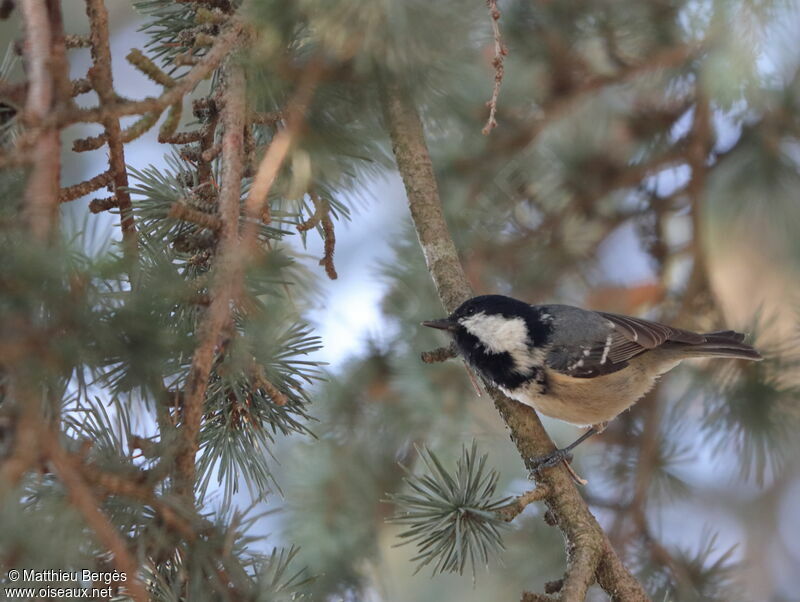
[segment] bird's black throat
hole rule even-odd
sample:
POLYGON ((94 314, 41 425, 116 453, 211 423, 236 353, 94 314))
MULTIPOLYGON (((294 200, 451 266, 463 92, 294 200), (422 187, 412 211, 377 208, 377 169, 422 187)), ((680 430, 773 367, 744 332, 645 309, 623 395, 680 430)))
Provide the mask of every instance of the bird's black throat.
POLYGON ((532 375, 521 373, 515 370, 515 363, 508 352, 494 353, 488 353, 483 345, 477 337, 462 329, 454 335, 457 348, 469 365, 484 378, 499 386, 509 389, 515 389, 530 379, 532 375))

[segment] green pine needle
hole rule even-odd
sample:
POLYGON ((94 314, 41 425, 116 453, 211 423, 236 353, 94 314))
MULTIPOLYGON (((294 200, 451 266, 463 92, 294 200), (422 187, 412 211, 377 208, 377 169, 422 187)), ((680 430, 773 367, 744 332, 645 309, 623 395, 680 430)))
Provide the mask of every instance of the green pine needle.
POLYGON ((497 499, 495 493, 499 476, 497 471, 486 469, 487 454, 478 457, 477 445, 474 441, 470 449, 463 447, 455 473, 449 473, 433 452, 427 449, 417 451, 431 474, 420 476, 409 474, 405 481, 414 492, 407 494, 390 494, 389 499, 397 505, 399 511, 389 522, 410 526, 399 535, 404 541, 397 545, 416 543, 418 554, 411 559, 418 564, 416 572, 428 565, 432 565, 434 574, 448 572, 463 573, 468 563, 474 579, 477 562, 487 565, 489 558, 500 553, 503 547, 499 529, 504 523, 495 513, 509 498, 497 499))

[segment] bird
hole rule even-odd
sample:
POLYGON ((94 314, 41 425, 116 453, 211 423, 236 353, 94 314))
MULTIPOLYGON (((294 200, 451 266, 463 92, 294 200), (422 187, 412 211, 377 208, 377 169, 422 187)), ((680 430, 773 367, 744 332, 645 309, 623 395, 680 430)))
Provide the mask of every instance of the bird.
POLYGON ((640 318, 559 304, 535 305, 504 295, 483 295, 468 299, 446 318, 421 322, 424 326, 449 332, 456 350, 473 370, 512 399, 532 407, 541 414, 589 429, 572 444, 539 458, 530 459, 529 466, 537 471, 571 459, 571 451, 586 439, 603 431, 607 423, 634 404, 653 388, 659 377, 674 368, 685 358, 726 358, 760 361, 763 356, 753 347, 744 343, 745 335, 732 330, 698 333, 640 318))

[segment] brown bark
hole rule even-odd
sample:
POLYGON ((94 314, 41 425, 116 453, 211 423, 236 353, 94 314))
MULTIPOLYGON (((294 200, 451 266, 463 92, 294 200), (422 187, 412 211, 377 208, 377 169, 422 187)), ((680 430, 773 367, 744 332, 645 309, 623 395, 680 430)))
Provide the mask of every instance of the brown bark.
MULTIPOLYGON (((110 39, 108 19, 108 13, 103 0, 87 0, 86 8, 91 28, 91 52, 94 63, 89 73, 89 79, 100 100, 100 107, 113 108, 117 101, 117 96, 113 86, 111 63, 110 39)), ((136 249, 136 232, 130 195, 127 189, 128 181, 119 117, 110 113, 103 120, 109 151, 109 161, 110 171, 113 177, 113 190, 120 213, 120 220, 125 252, 135 257, 136 249)))
POLYGON ((138 565, 128 550, 125 540, 101 510, 95 497, 80 472, 79 468, 60 446, 58 436, 52 433, 39 433, 46 444, 48 456, 65 487, 73 504, 83 516, 86 523, 95 534, 98 540, 113 556, 114 567, 128 577, 124 587, 135 602, 146 602, 149 598, 138 576, 138 565))
POLYGON ((231 318, 231 307, 237 288, 237 274, 241 270, 238 228, 243 167, 243 134, 246 110, 244 74, 240 66, 234 64, 235 59, 231 59, 224 69, 225 77, 225 93, 222 120, 223 125, 221 190, 219 196, 219 213, 221 220, 219 247, 219 257, 212 286, 212 300, 200 326, 198 336, 199 342, 194 354, 183 405, 182 446, 177 461, 177 492, 187 496, 192 496, 195 477, 195 458, 199 445, 199 435, 205 395, 217 346, 224 328, 231 318))

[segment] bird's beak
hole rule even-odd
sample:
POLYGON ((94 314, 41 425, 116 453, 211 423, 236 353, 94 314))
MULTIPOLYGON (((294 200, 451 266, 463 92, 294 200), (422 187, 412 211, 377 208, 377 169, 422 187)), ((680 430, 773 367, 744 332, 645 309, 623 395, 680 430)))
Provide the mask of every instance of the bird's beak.
POLYGON ((437 329, 451 331, 455 331, 458 327, 458 323, 447 318, 434 320, 428 321, 423 321, 421 324, 424 326, 437 329))

